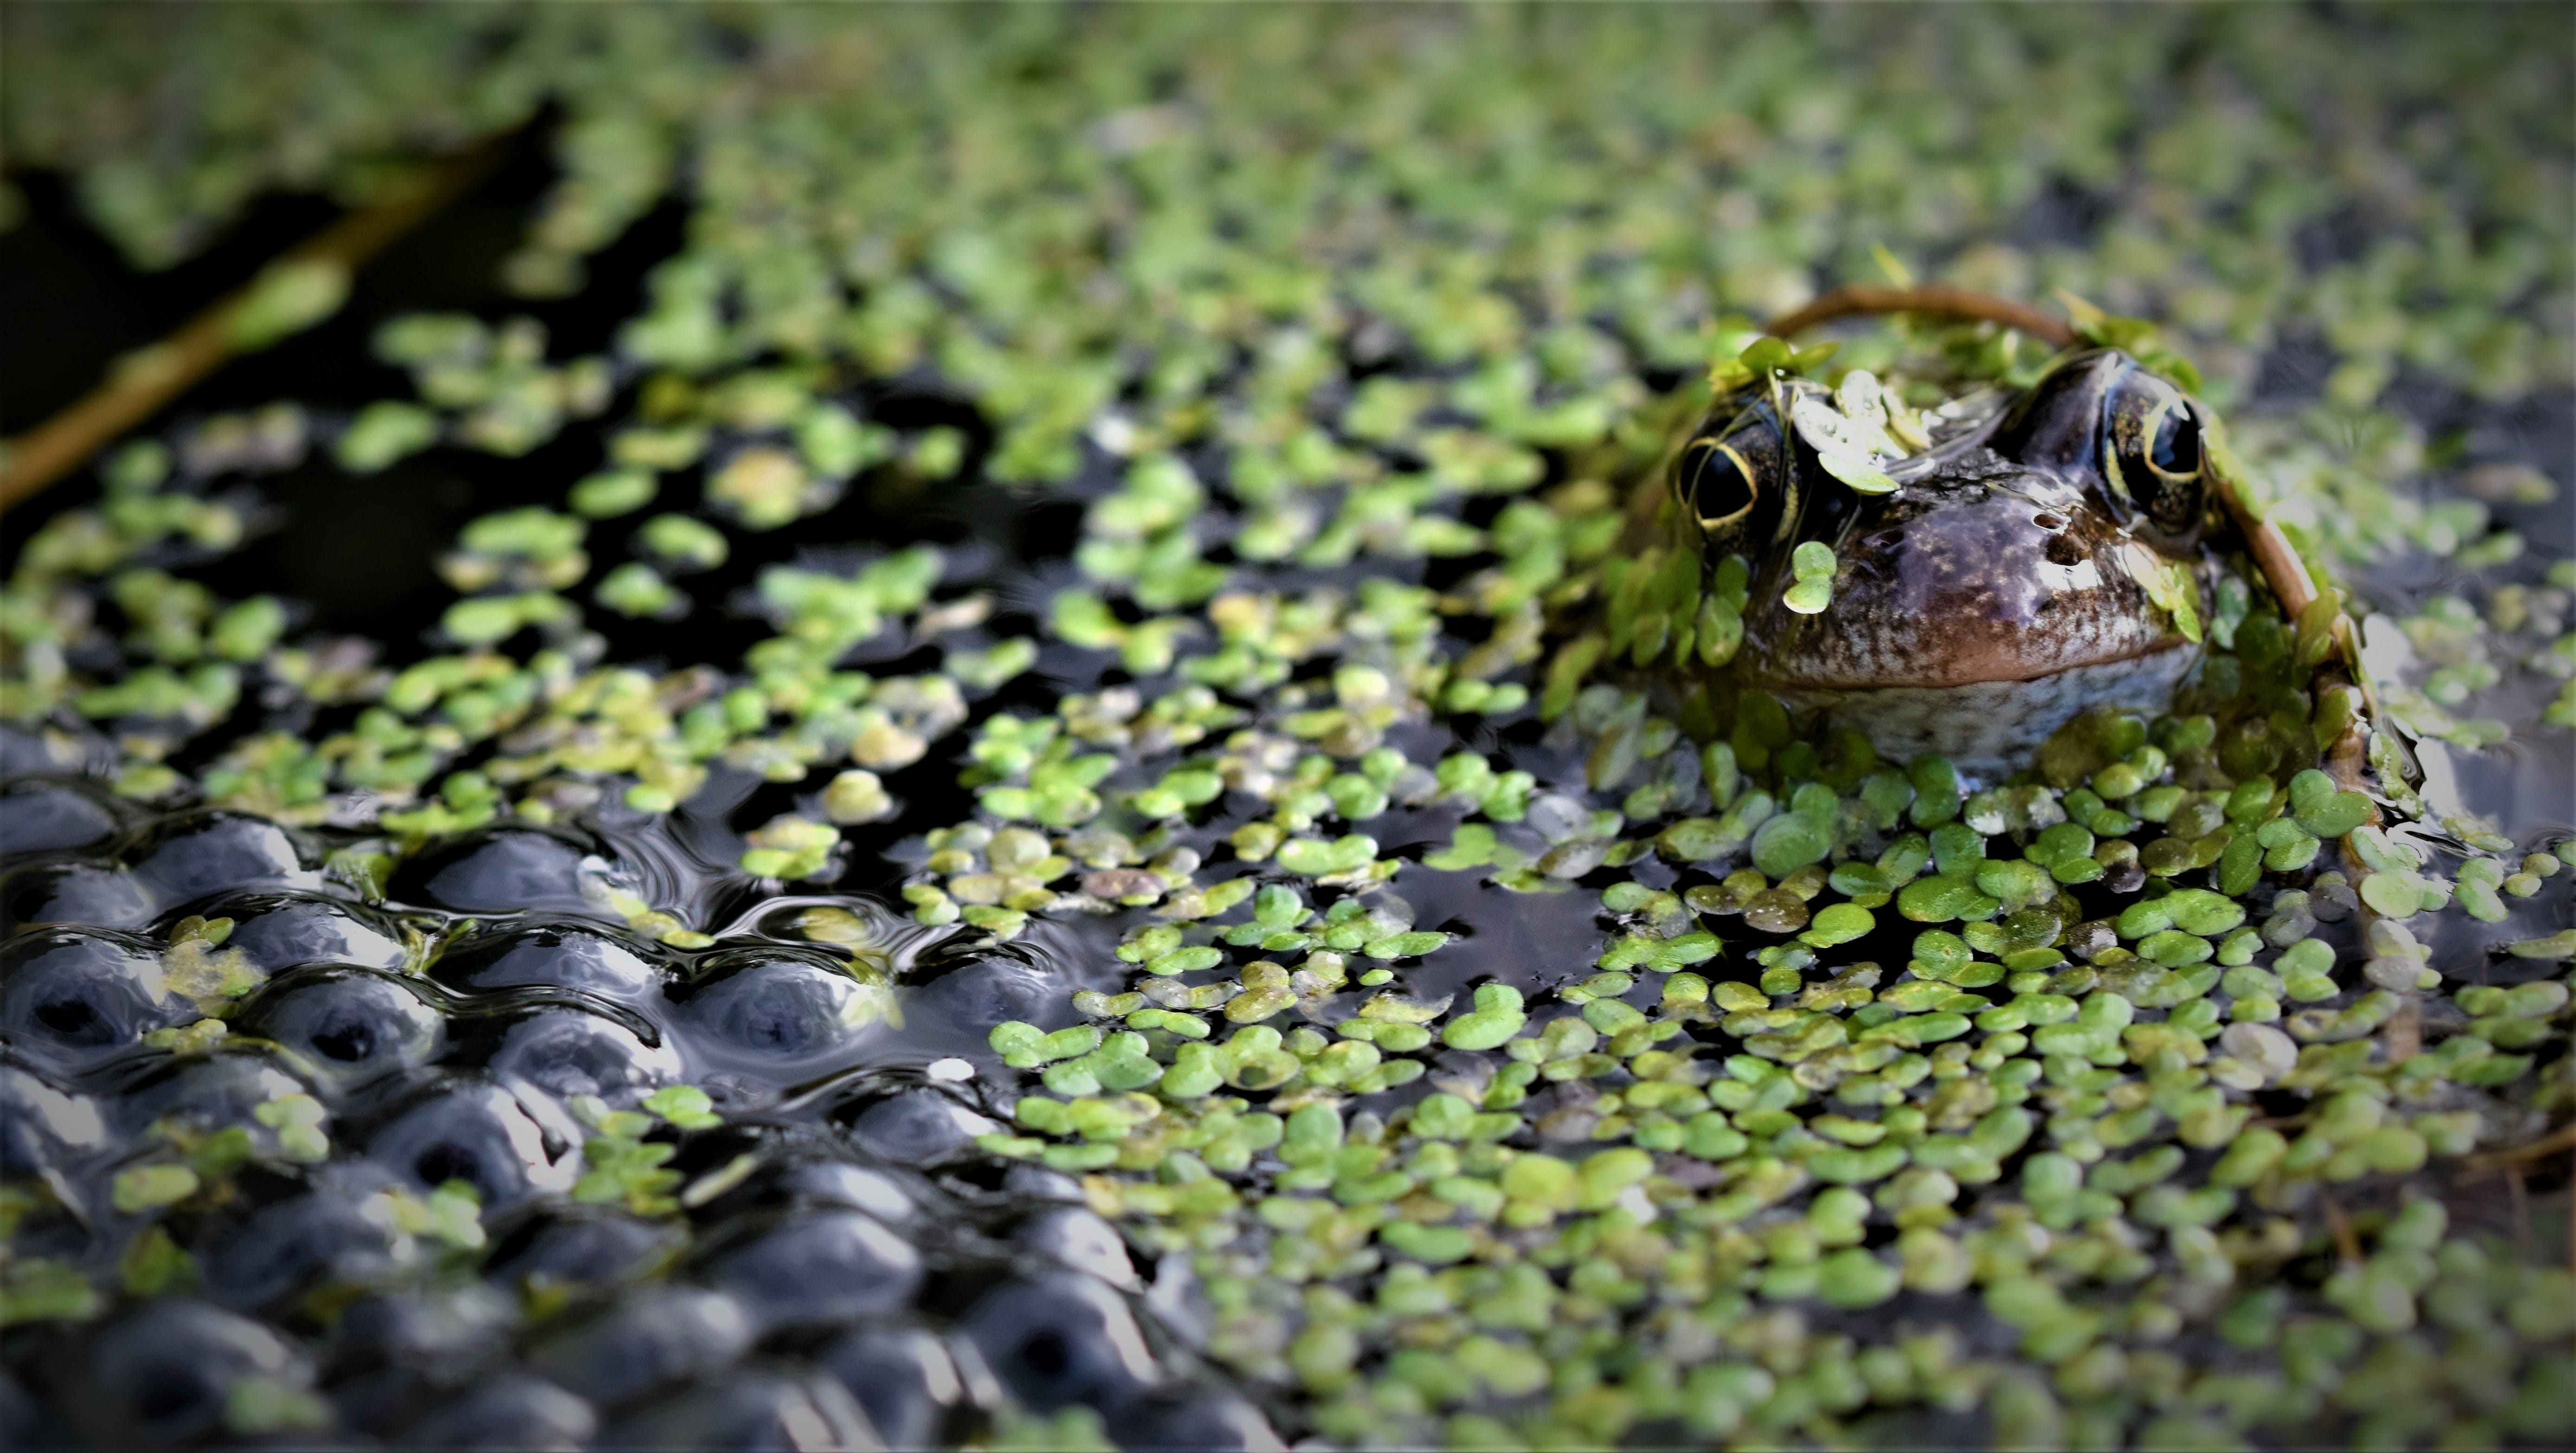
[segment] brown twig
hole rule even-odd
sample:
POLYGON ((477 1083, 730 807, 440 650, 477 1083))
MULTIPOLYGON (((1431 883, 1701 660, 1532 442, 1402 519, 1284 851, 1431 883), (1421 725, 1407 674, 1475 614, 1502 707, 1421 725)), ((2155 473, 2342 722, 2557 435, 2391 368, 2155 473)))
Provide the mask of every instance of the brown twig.
POLYGON ((2422 1052, 2423 1035, 2420 997, 2417 991, 2409 989, 2402 994, 2399 1008, 2387 1023, 2382 1040, 2388 1065, 2396 1065, 2411 1059, 2422 1052))
POLYGON ((2480 1170, 2519 1166, 2527 1162, 2576 1149, 2576 1122, 2571 1122, 2539 1140, 2523 1145, 2466 1158, 2464 1164, 2470 1168, 2480 1170))
POLYGON ((2359 1265, 2364 1259, 2358 1236, 2340 1205, 2330 1192, 2321 1191, 2319 1197, 2339 1256, 2347 1265, 2359 1265))
POLYGON ((2533 1258, 2533 1232, 2530 1222, 2527 1186, 2520 1167, 2514 1165, 2506 1167, 2509 1201, 2511 1207, 2514 1256, 2518 1263, 2528 1264, 2533 1258))
MULTIPOLYGON (((130 356, 85 396, 24 435, 8 441, 5 461, 0 461, 0 512, 15 506, 78 467, 109 442, 140 423, 241 351, 235 325, 258 289, 256 281, 226 295, 160 342, 130 356)), ((280 256, 269 267, 322 263, 353 271, 489 173, 506 154, 517 133, 503 133, 434 166, 388 200, 347 215, 280 256)))
MULTIPOLYGON (((2220 472, 2217 477, 2219 499, 2288 619, 2296 621, 2319 596, 2302 559, 2278 524, 2254 511, 2235 480, 2220 472)), ((2331 628, 2336 649, 2343 662, 2358 665, 2358 650, 2349 616, 2338 613, 2331 628)), ((2358 684, 2359 680, 2332 663, 2320 669, 2325 684, 2358 684)), ((2355 753, 2350 774, 2354 780, 2338 783, 2347 789, 2358 785, 2360 744, 2358 734, 2348 731, 2355 753)))
POLYGON ((2028 306, 1969 290, 1943 286, 1894 287, 1851 284, 1833 289, 1804 307, 1769 323, 1765 331, 1784 340, 1815 326, 1844 317, 1907 313, 1969 321, 1990 321, 2012 328, 2059 349, 2078 341, 2070 324, 2028 306))

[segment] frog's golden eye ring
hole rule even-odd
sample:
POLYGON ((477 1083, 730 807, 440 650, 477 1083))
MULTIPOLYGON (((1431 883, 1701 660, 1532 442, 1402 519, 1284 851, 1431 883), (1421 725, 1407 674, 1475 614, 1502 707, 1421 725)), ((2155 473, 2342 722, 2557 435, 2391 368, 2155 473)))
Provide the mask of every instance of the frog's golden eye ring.
POLYGON ((2187 534, 2199 523, 2206 504, 2202 423, 2191 401, 2160 379, 2138 373, 2111 400, 2106 465, 2112 487, 2162 529, 2175 534, 2187 534))
POLYGON ((1667 479, 1672 497, 1699 530, 1704 545, 1711 548, 1761 540, 1794 504, 1795 480, 1787 464, 1782 433, 1775 410, 1767 401, 1730 413, 1724 403, 1702 419, 1701 426, 1674 459, 1667 479))
POLYGON ((1755 467, 1734 446, 1721 440, 1693 440, 1677 465, 1674 485, 1678 499, 1690 510, 1705 535, 1714 538, 1739 533, 1762 497, 1755 467))
POLYGON ((2159 408, 2146 430, 2149 441, 2147 461, 2157 474, 2171 478, 2196 478, 2201 468, 2200 425, 2186 402, 2174 401, 2159 408))

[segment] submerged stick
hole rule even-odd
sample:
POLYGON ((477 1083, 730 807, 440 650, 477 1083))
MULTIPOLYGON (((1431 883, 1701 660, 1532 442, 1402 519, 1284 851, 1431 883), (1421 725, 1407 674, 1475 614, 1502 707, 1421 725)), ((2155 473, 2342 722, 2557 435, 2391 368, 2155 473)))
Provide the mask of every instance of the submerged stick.
POLYGON ((328 317, 344 300, 349 274, 487 175, 506 154, 517 133, 504 133, 434 166, 385 201, 346 215, 274 260, 249 282, 214 303, 168 337, 120 359, 96 388, 34 429, 8 442, 0 467, 0 512, 12 508, 80 466, 114 438, 135 427, 237 354, 266 346, 328 317))
POLYGON ((2540 1139, 2526 1144, 2468 1157, 2464 1163, 2473 1170, 2491 1170, 2576 1151, 2576 1121, 2558 1128, 2540 1139))
POLYGON ((2365 1259, 2357 1234, 2348 1217, 2330 1191, 2321 1190, 2319 1200, 2340 1260, 2348 1267, 2358 1267, 2365 1259))

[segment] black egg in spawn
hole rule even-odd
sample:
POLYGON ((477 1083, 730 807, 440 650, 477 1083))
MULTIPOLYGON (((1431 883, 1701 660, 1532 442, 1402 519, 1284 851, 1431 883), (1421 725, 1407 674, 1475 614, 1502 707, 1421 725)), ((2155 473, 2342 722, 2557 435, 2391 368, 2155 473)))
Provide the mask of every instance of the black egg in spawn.
POLYGON ((1043 1166, 1020 1162, 1012 1165, 1003 1176, 1003 1189, 1006 1194, 1026 1202, 1054 1202, 1075 1205, 1086 1204, 1086 1198, 1079 1183, 1070 1176, 1043 1166))
POLYGON ((1007 1282, 983 1294, 962 1325, 991 1371, 1017 1399, 1044 1413, 1078 1403, 1106 1414, 1137 1397, 1160 1377, 1129 1306, 1115 1291, 1093 1278, 1063 1271, 1007 1282))
POLYGON ((597 1427, 597 1415, 588 1402, 541 1378, 511 1373, 473 1387, 458 1400, 416 1424, 402 1441, 409 1447, 438 1450, 488 1450, 492 1453, 575 1453, 590 1446, 597 1427))
POLYGON ((235 1387, 251 1377, 294 1387, 310 1384, 310 1368, 287 1341, 266 1326, 202 1302, 174 1299, 143 1306, 97 1335, 89 1353, 83 1386, 58 1389, 57 1399, 85 1429, 94 1445, 106 1448, 166 1447, 200 1440, 220 1430, 235 1387))
POLYGON ((143 884, 117 865, 80 860, 54 861, 41 860, 22 865, 0 876, 0 927, 12 931, 46 925, 78 925, 111 929, 136 929, 148 923, 158 909, 155 900, 143 884))
POLYGON ((603 1016, 572 1007, 550 1006, 530 1012, 512 1022, 484 1067, 494 1074, 524 1080, 558 1097, 593 1095, 619 1107, 631 1104, 682 1078, 681 1057, 666 1044, 648 1044, 629 1028, 603 1016))
POLYGON ((728 1375, 664 1397, 604 1431, 593 1446, 602 1450, 753 1450, 809 1449, 859 1452, 883 1447, 863 1412, 842 1387, 825 1375, 759 1370, 728 1375))
POLYGON ((486 1217, 512 1207, 534 1193, 569 1190, 578 1164, 569 1147, 551 1148, 543 1128, 518 1099, 499 1085, 460 1076, 435 1086, 377 1130, 368 1140, 368 1154, 426 1191, 453 1179, 467 1181, 479 1192, 486 1217))
POLYGON ((837 1161, 808 1161, 789 1168, 779 1179, 779 1184, 795 1199, 810 1204, 862 1210, 893 1226, 906 1225, 919 1213, 911 1195, 892 1177, 880 1171, 837 1161))
POLYGON ((479 1282, 365 1296, 340 1313, 330 1330, 326 1361, 334 1400, 352 1429, 381 1437, 417 1420, 453 1400, 458 1391, 482 1379, 508 1352, 519 1309, 516 1301, 479 1282))
POLYGON ((545 1336, 529 1350, 530 1365, 554 1381, 602 1406, 623 1403, 663 1386, 720 1369, 738 1357, 754 1340, 753 1324, 733 1297, 695 1287, 667 1285, 645 1288, 577 1324, 545 1336))
POLYGON ((974 1112, 940 1091, 925 1088, 901 1092, 874 1101, 858 1112, 850 1125, 851 1140, 868 1156, 886 1164, 909 1167, 933 1166, 970 1148, 977 1137, 1001 1128, 994 1121, 974 1112))
POLYGON ((810 1213, 792 1218, 737 1249, 719 1255, 708 1270, 711 1281, 734 1294, 763 1329, 831 1324, 884 1314, 909 1304, 924 1275, 920 1253, 908 1242, 873 1218, 855 1211, 810 1213))
POLYGON ((419 1252, 368 1202, 397 1183, 372 1166, 332 1167, 311 1189, 249 1212, 227 1216, 228 1230, 207 1238, 214 1244, 204 1263, 208 1288, 224 1303, 246 1310, 281 1308, 305 1293, 326 1285, 361 1286, 377 1283, 411 1266, 419 1252))
POLYGON ((258 887, 308 886, 315 879, 302 849, 286 829, 264 819, 238 812, 212 811, 165 820, 150 829, 126 855, 136 877, 164 904, 173 906, 219 892, 258 887))
POLYGON ((516 988, 555 988, 581 991, 621 1002, 638 1002, 663 982, 666 971, 637 946, 589 926, 540 922, 477 936, 451 948, 431 969, 432 977, 455 988, 480 992, 516 988))
POLYGON ((870 1326, 853 1331, 824 1351, 819 1362, 858 1402, 884 1445, 891 1450, 944 1446, 950 1417, 965 1398, 965 1388, 954 1361, 941 1339, 922 1328, 870 1326))
POLYGON ((330 1363, 336 1369, 409 1364, 431 1369, 467 1370, 487 1353, 501 1349, 515 1326, 519 1310, 510 1299, 483 1283, 467 1282, 450 1286, 368 1296, 349 1305, 330 1326, 330 1363))
POLYGON ((709 977, 688 987, 678 1011, 701 1045, 752 1073, 767 1073, 783 1082, 846 1058, 847 1052, 875 1026, 883 1007, 884 989, 862 983, 840 966, 796 955, 749 955, 714 969, 709 977))
POLYGON ((587 844, 554 832, 516 826, 482 829, 405 861, 390 884, 389 894, 395 901, 465 913, 552 911, 593 914, 603 912, 582 890, 597 853, 587 844))
POLYGON ((104 1119, 95 1101, 88 1096, 58 1089, 18 1066, 0 1065, 0 1174, 11 1177, 34 1176, 49 1170, 63 1170, 107 1148, 111 1142, 104 1119))
POLYGON ((509 1289, 604 1286, 640 1275, 655 1266, 680 1241, 681 1231, 608 1208, 579 1206, 552 1209, 516 1227, 494 1248, 486 1262, 486 1273, 509 1289))
POLYGON ((1137 1290, 1140 1285, 1126 1242, 1111 1224, 1086 1208, 1064 1207, 1043 1212, 1016 1230, 1014 1240, 1062 1266, 1097 1277, 1123 1290, 1137 1290))
POLYGON ((70 781, 26 778, 0 785, 0 857, 13 857, 34 852, 81 849, 99 844, 115 834, 119 826, 118 812, 87 787, 70 781))
POLYGON ((989 1054, 988 1035, 993 1026, 1008 1021, 1028 1022, 1050 1030, 1074 1023, 1067 986, 1025 961, 999 956, 969 960, 907 989, 904 1004, 908 1039, 923 1046, 989 1054))
POLYGON ((296 971, 270 983, 240 1010, 239 1028, 285 1046, 343 1092, 391 1072, 426 1064, 436 1057, 443 1035, 440 1013, 404 983, 366 970, 322 967, 296 971))
POLYGON ((148 1032, 190 1023, 202 1016, 196 1004, 166 990, 159 953, 140 940, 102 933, 55 929, 26 934, 0 947, 0 1019, 10 1042, 41 1067, 76 1071, 90 1068, 135 1048, 148 1032))
POLYGON ((403 969, 410 957, 399 926, 383 915, 362 906, 308 894, 254 894, 203 905, 201 916, 230 918, 233 924, 221 946, 239 952, 262 971, 274 972, 302 964, 326 963, 392 971, 403 969))
POLYGON ((118 1068, 119 1082, 111 1095, 101 1092, 120 1130, 132 1136, 157 1135, 171 1128, 208 1132, 236 1126, 247 1128, 255 1141, 273 1143, 273 1133, 256 1120, 260 1107, 293 1095, 311 1093, 307 1084, 261 1055, 236 1049, 201 1056, 148 1058, 118 1068))
POLYGON ((0 776, 101 772, 114 764, 117 755, 115 747, 94 730, 85 727, 67 732, 51 724, 33 729, 10 723, 0 723, 0 776))

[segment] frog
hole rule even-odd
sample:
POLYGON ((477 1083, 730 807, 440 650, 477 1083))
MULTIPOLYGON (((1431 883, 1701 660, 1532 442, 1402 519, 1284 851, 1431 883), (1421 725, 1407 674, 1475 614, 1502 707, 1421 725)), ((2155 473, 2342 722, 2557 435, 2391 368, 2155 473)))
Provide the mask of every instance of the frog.
POLYGON ((1919 416, 1863 371, 1847 374, 1837 389, 1778 370, 1719 395, 1667 457, 1668 523, 1714 574, 1740 555, 1742 639, 1728 667, 1738 688, 1766 692, 1809 719, 1858 731, 1887 759, 1940 755, 1971 780, 1997 781, 2028 762, 2048 736, 2091 709, 2155 714, 2196 668, 2217 562, 2210 543, 2225 526, 2214 477, 2213 416, 2197 397, 2117 347, 2063 349, 2022 388, 1985 388, 1919 416))

